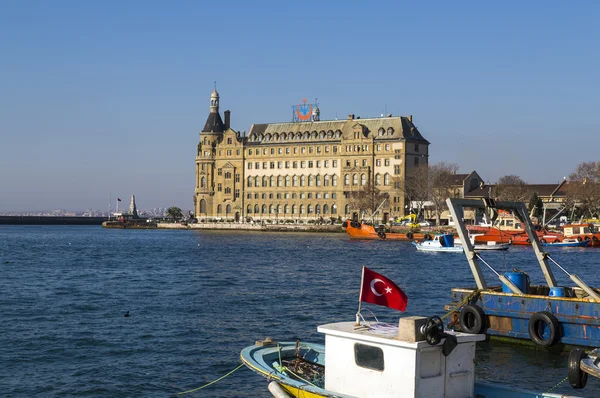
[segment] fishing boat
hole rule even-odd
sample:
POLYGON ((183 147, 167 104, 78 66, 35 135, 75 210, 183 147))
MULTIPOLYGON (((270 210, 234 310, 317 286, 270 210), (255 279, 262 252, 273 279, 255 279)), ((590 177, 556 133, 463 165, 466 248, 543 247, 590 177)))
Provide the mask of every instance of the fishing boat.
POLYGON ((420 251, 427 252, 455 252, 453 253, 463 252, 463 246, 454 246, 454 236, 451 234, 435 234, 432 240, 427 240, 420 242, 412 242, 415 247, 420 251))
POLYGON ((551 242, 541 241, 542 246, 557 247, 585 247, 589 245, 590 241, 591 240, 584 240, 573 238, 565 238, 561 241, 556 240, 558 241, 551 242))
POLYGON ((370 224, 349 219, 342 224, 348 236, 352 239, 373 240, 393 240, 412 241, 413 239, 428 240, 433 238, 432 234, 418 232, 411 230, 404 232, 392 232, 386 231, 384 224, 376 227, 370 224))
POLYGON ((440 397, 515 398, 565 398, 570 396, 522 390, 475 379, 475 354, 476 342, 484 340, 486 336, 461 333, 444 330, 441 319, 437 317, 429 318, 413 317, 400 318, 399 326, 379 323, 358 326, 355 322, 340 322, 318 326, 317 331, 325 335, 325 345, 306 342, 278 342, 268 339, 259 341, 241 351, 240 358, 248 368, 269 380, 268 389, 275 398, 315 398, 320 397, 343 398, 440 397))
MULTIPOLYGON (((452 288, 452 301, 445 307, 460 309, 452 315, 451 325, 458 330, 473 333, 485 333, 493 337, 528 340, 541 347, 548 347, 556 345, 570 345, 594 347, 600 347, 600 291, 589 286, 575 274, 570 273, 553 258, 550 253, 544 251, 523 202, 498 202, 491 199, 476 200, 456 199, 448 199, 447 204, 457 225, 458 234, 463 242, 464 251, 476 284, 474 288, 452 288), (516 268, 504 274, 499 273, 483 258, 483 254, 475 249, 467 237, 467 230, 463 221, 464 208, 474 209, 493 214, 499 209, 511 210, 521 220, 530 240, 537 263, 541 268, 546 283, 537 285, 532 284, 527 273, 516 268), (575 286, 559 286, 551 268, 551 264, 565 273, 575 286), (499 279, 499 285, 488 285, 481 269, 482 265, 490 269, 499 279)), ((521 262, 513 266, 523 267, 521 262)))
MULTIPOLYGON (((512 242, 503 243, 499 243, 495 241, 487 240, 489 241, 476 241, 477 237, 481 236, 483 234, 470 234, 469 239, 476 250, 508 250, 512 242)), ((454 245, 462 245, 460 238, 455 238, 454 245)))

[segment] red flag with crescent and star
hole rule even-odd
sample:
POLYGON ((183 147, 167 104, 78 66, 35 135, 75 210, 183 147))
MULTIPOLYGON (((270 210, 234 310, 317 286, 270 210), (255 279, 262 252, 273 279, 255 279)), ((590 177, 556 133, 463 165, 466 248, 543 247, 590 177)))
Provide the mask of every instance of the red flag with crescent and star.
POLYGON ((362 284, 361 288, 360 301, 378 305, 384 306, 398 310, 405 311, 408 302, 408 298, 404 292, 392 281, 384 276, 369 269, 363 266, 362 284))

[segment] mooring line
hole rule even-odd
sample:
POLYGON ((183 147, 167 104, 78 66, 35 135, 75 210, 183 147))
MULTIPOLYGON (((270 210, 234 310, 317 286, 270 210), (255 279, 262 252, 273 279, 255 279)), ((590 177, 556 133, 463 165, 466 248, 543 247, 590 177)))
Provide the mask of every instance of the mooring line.
POLYGON ((545 392, 542 394, 546 394, 550 392, 559 386, 568 379, 568 376, 567 376, 555 385, 545 392))
POLYGON ((191 393, 199 390, 209 386, 223 379, 232 374, 243 366, 245 365, 242 363, 234 369, 228 373, 221 377, 204 385, 194 389, 182 392, 178 392, 177 395, 182 395, 191 393))

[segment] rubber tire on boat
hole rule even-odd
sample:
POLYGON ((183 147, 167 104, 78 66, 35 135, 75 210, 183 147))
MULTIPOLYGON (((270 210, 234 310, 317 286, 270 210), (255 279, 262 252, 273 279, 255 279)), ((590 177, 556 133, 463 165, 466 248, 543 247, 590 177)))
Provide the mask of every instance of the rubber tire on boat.
POLYGON ((547 243, 546 239, 543 238, 539 241, 542 243, 547 243))
POLYGON ((582 239, 579 235, 577 238, 578 243, 579 242, 583 241, 582 240, 582 239))
POLYGON ((534 228, 536 232, 537 230, 539 233, 542 229, 542 226, 538 224, 536 224, 534 228))
POLYGON ((432 240, 432 239, 431 235, 427 234, 424 235, 424 240, 429 241, 427 240, 432 240))
POLYGON ((592 239, 593 242, 598 242, 598 237, 597 236, 593 236, 592 239))
POLYGON ((590 237, 588 236, 586 236, 585 239, 586 241, 590 241, 590 237))
POLYGON ((551 313, 546 311, 541 312, 537 312, 529 319, 528 330, 531 340, 536 344, 545 347, 549 347, 553 345, 558 341, 559 335, 559 323, 555 316, 551 313), (549 330, 549 336, 546 340, 539 334, 536 326, 540 322, 544 322, 547 326, 549 330))
POLYGON ((465 305, 461 310, 459 319, 459 323, 462 331, 466 333, 477 334, 481 333, 485 326, 485 316, 484 312, 480 306, 474 305, 465 305))
POLYGON ((581 371, 580 364, 581 360, 586 357, 586 353, 583 350, 575 349, 570 352, 568 360, 568 379, 570 384, 572 388, 577 389, 581 389, 585 387, 587 383, 588 374, 582 370, 581 371))
POLYGON ((379 232, 378 236, 382 239, 385 240, 386 238, 386 233, 384 232, 379 232))
POLYGON ((409 239, 413 239, 414 236, 412 232, 408 232, 407 234, 406 232, 406 237, 409 239))
POLYGON ((528 237, 526 240, 526 243, 531 243, 531 241, 528 237))
POLYGON ((344 221, 342 225, 344 229, 345 228, 348 226, 348 221, 344 221))

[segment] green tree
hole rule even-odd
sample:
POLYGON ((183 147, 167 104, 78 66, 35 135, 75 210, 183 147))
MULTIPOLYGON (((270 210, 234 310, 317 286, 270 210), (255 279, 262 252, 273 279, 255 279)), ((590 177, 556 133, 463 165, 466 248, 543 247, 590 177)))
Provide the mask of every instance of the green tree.
POLYGON ((178 207, 172 206, 174 207, 169 207, 166 212, 166 216, 172 219, 179 219, 183 218, 183 214, 181 209, 178 207))

